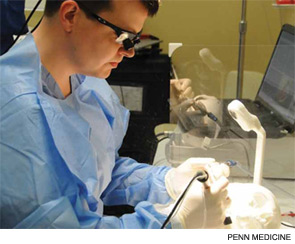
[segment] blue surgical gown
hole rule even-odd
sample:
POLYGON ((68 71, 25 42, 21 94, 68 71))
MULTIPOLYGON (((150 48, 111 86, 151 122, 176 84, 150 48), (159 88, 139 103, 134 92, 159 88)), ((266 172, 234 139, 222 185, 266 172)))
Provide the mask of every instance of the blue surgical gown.
POLYGON ((125 108, 121 106, 118 99, 105 80, 81 75, 75 75, 71 77, 78 84, 72 91, 71 95, 64 99, 58 99, 45 92, 46 88, 42 82, 41 64, 39 55, 32 35, 28 34, 25 39, 0 58, 0 107, 1 130, 0 139, 0 157, 1 168, 0 172, 1 190, 0 214, 1 228, 160 228, 166 216, 156 211, 154 207, 155 203, 165 204, 171 201, 164 184, 164 178, 169 168, 165 167, 156 167, 139 163, 132 159, 119 157, 118 152, 127 128, 129 113, 125 108), (126 214, 119 218, 112 216, 103 216, 103 204, 108 205, 117 205, 126 204, 135 206, 135 212, 131 214, 126 214))

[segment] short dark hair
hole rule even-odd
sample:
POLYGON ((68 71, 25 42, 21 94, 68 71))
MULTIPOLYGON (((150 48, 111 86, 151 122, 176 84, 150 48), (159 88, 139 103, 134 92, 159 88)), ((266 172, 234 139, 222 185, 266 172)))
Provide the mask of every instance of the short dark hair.
MULTIPOLYGON (((112 7, 111 2, 113 0, 78 0, 77 3, 82 2, 84 6, 96 13, 103 10, 111 10, 112 7)), ((44 13, 45 16, 50 17, 54 15, 59 9, 61 4, 61 3, 66 0, 46 0, 46 3, 44 13)), ((148 15, 151 17, 155 15, 158 11, 159 7, 159 0, 140 0, 145 7, 148 11, 148 15)), ((83 6, 80 5, 80 6, 83 10, 83 6)))

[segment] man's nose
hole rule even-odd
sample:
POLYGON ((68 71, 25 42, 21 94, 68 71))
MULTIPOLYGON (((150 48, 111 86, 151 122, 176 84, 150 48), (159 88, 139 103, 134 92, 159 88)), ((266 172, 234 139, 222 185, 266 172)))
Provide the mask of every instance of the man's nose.
POLYGON ((120 54, 128 58, 132 58, 135 54, 135 52, 134 48, 130 48, 129 50, 125 50, 124 47, 121 47, 119 50, 119 54, 120 54))

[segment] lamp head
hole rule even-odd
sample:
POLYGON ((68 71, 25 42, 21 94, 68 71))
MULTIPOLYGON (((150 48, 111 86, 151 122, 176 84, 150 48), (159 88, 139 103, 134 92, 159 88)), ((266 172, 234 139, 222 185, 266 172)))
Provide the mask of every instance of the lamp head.
POLYGON ((228 111, 232 118, 240 125, 243 130, 248 132, 252 130, 256 132, 256 133, 260 131, 262 127, 261 128, 261 124, 258 118, 254 115, 249 112, 244 105, 244 104, 237 100, 233 100, 228 106, 228 111))

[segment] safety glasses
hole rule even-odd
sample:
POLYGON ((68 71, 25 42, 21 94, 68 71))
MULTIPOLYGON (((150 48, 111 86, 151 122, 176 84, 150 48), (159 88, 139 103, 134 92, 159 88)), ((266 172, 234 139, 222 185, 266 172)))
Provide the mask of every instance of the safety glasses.
POLYGON ((88 14, 89 14, 99 22, 102 24, 107 26, 113 29, 118 37, 116 40, 117 43, 122 44, 123 44, 124 49, 128 51, 130 49, 140 42, 140 36, 142 32, 141 30, 139 33, 134 33, 123 29, 111 23, 94 13, 89 10, 84 4, 79 1, 75 1, 80 5, 81 5, 82 9, 88 12, 88 14))

